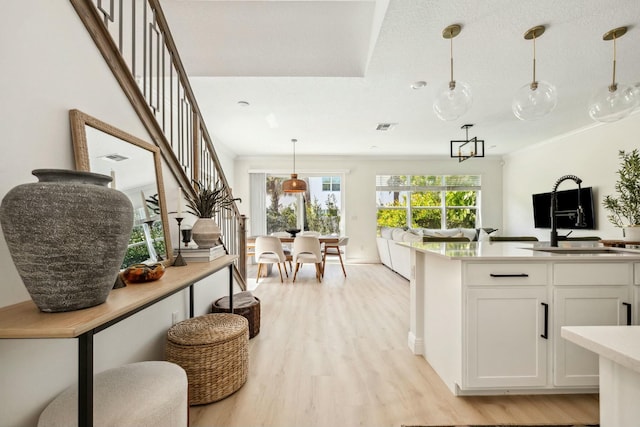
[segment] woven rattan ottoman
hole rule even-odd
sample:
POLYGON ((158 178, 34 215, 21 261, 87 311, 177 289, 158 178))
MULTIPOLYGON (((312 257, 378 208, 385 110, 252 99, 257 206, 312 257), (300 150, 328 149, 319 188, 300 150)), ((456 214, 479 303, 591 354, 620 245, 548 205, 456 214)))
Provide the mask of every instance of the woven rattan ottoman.
POLYGON ((223 313, 204 315, 179 322, 170 328, 167 335, 167 360, 179 365, 186 371, 188 379, 189 401, 190 405, 204 404, 214 402, 224 398, 236 391, 246 382, 248 374, 248 320, 239 315, 223 313))
MULTIPOLYGON (((255 337, 260 331, 260 314, 261 316, 260 300, 248 291, 238 293, 233 295, 234 307, 233 313, 244 317, 248 320, 249 328, 249 339, 255 337)), ((211 313, 229 313, 229 297, 225 296, 215 301, 212 305, 211 313)))

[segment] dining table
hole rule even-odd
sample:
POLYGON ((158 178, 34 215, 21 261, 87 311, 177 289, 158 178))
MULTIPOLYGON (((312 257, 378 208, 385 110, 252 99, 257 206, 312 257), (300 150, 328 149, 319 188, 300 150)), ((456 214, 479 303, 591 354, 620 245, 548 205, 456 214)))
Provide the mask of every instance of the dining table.
MULTIPOLYGON (((322 235, 317 237, 321 244, 330 243, 336 243, 340 240, 340 236, 330 235, 322 235)), ((290 236, 278 236, 282 243, 291 243, 294 241, 294 237, 290 236)), ((249 248, 255 245, 255 241, 258 236, 247 236, 247 244, 249 248)))

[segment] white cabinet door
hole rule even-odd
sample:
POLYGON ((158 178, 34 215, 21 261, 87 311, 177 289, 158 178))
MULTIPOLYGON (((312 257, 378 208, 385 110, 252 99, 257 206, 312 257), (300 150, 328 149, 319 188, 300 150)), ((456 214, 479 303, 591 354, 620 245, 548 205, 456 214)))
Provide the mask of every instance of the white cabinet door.
POLYGON ((628 286, 590 286, 586 287, 555 288, 553 304, 554 326, 553 330, 554 348, 554 386, 598 386, 599 363, 597 354, 576 345, 562 338, 560 332, 561 326, 581 326, 622 325, 627 324, 627 317, 632 308, 629 304, 630 291, 628 286))
POLYGON ((466 288, 466 314, 464 336, 464 379, 463 388, 472 387, 496 387, 545 386, 547 382, 547 352, 548 340, 542 337, 549 317, 545 318, 545 306, 547 302, 547 288, 542 286, 528 286, 519 288, 508 287, 494 288, 466 288))

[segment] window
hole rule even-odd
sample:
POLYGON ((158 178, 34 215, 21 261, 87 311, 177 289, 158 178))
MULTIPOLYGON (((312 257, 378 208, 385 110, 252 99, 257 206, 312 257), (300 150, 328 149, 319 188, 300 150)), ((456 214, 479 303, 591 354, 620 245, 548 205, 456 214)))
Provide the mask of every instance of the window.
POLYGON ((334 176, 330 177, 322 177, 322 191, 325 192, 330 191, 335 192, 339 192, 340 190, 340 177, 337 177, 334 176))
POLYGON ((313 230, 325 235, 342 234, 341 225, 342 213, 341 209, 342 199, 341 186, 342 176, 312 176, 299 174, 299 178, 307 181, 307 189, 306 193, 287 194, 282 191, 282 182, 290 178, 289 176, 266 173, 252 173, 252 209, 251 230, 255 235, 265 234, 292 229, 313 230))
POLYGON ((439 228, 474 228, 478 226, 478 211, 480 188, 480 175, 378 175, 376 179, 377 201, 377 227, 439 228))

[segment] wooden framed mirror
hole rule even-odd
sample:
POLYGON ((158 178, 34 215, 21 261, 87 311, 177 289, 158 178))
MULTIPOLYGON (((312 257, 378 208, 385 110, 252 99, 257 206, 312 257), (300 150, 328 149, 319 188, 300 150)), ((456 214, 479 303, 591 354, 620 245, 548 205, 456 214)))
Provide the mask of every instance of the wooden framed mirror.
POLYGON ((142 263, 162 262, 166 266, 170 265, 172 258, 172 250, 169 229, 159 147, 153 145, 78 110, 69 111, 76 169, 110 175, 113 179, 111 187, 125 193, 131 200, 134 210, 134 225, 128 248, 122 265, 123 269, 133 264, 142 263))

